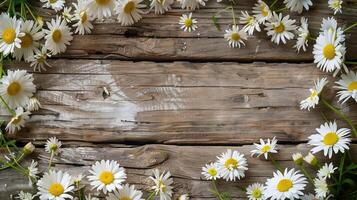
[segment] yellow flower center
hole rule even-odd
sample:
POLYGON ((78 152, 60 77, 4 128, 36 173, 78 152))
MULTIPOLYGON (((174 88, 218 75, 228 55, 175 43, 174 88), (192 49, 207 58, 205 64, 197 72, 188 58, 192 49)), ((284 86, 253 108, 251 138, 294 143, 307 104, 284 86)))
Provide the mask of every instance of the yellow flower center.
POLYGON ((355 82, 351 82, 348 86, 348 91, 352 92, 353 90, 357 90, 357 81, 353 81, 355 82))
POLYGON ((105 6, 109 4, 111 0, 96 0, 96 2, 98 5, 105 6))
POLYGON ((52 38, 55 43, 59 43, 61 41, 62 35, 61 31, 59 29, 55 29, 57 30, 54 30, 52 34, 52 38))
POLYGON ((100 181, 106 185, 113 183, 114 179, 114 176, 112 172, 108 171, 104 171, 100 174, 99 179, 100 181))
POLYGON ((17 125, 21 120, 22 119, 21 116, 16 116, 11 119, 11 123, 17 125))
POLYGON ((64 190, 63 186, 59 183, 55 183, 51 184, 48 190, 50 194, 51 194, 56 197, 61 196, 59 195, 63 194, 64 190))
POLYGON ((191 27, 193 23, 192 20, 193 19, 185 19, 184 23, 186 27, 191 27))
POLYGON ((234 169, 238 167, 238 163, 236 159, 230 158, 227 160, 226 159, 225 166, 228 170, 229 169, 233 168, 234 169))
POLYGON ((85 23, 88 19, 88 17, 86 11, 82 11, 81 13, 80 11, 80 17, 81 23, 85 23))
POLYGON ((162 192, 166 192, 166 186, 161 180, 159 183, 159 187, 162 192))
POLYGON ((33 39, 31 35, 27 33, 22 37, 20 37, 21 43, 21 48, 27 48, 31 46, 33 42, 33 39))
POLYGON ((239 41, 241 37, 240 36, 238 33, 232 33, 231 35, 231 39, 234 41, 239 41))
POLYGON ((312 90, 310 97, 310 100, 313 101, 313 100, 317 95, 317 94, 316 90, 312 90))
POLYGON ((265 5, 261 5, 260 10, 261 8, 261 12, 264 17, 268 16, 268 10, 266 6, 265 5))
POLYGON ((58 147, 57 144, 53 143, 52 142, 49 146, 50 150, 53 151, 57 151, 58 147))
POLYGON ((326 59, 330 60, 334 58, 335 56, 335 47, 331 44, 327 44, 323 49, 323 54, 326 59))
POLYGON ((49 0, 50 4, 56 3, 58 1, 56 0, 49 0))
POLYGON ((8 86, 7 91, 8 95, 13 96, 15 96, 19 94, 21 90, 21 85, 17 82, 13 82, 8 86))
POLYGON ((338 135, 334 132, 331 132, 327 133, 324 137, 323 141, 325 145, 335 145, 339 140, 339 139, 338 135))
POLYGON ((284 24, 282 23, 281 22, 278 26, 274 26, 274 29, 276 33, 280 33, 284 32, 285 28, 284 24))
POLYGON ((133 1, 129 1, 124 7, 124 11, 126 14, 130 14, 135 8, 135 3, 133 1))
POLYGON ((119 200, 132 200, 132 198, 125 196, 121 197, 120 196, 119 200))
POLYGON ((283 179, 281 180, 280 180, 277 186, 277 190, 280 192, 286 192, 291 188, 293 187, 293 184, 291 180, 287 179, 283 179))
POLYGON ((253 25, 255 21, 254 22, 255 18, 251 16, 247 19, 247 24, 249 25, 253 25))
POLYGON ((8 28, 4 30, 2 34, 2 38, 4 42, 8 44, 12 44, 15 40, 16 36, 16 34, 15 30, 11 28, 8 28))
POLYGON ((270 145, 266 145, 260 150, 264 153, 266 153, 271 149, 270 145))
POLYGON ((262 191, 261 190, 257 188, 258 189, 254 189, 252 192, 252 196, 256 198, 260 198, 262 195, 262 191))
POLYGON ((217 175, 217 170, 214 168, 212 168, 208 170, 208 173, 213 177, 217 175))

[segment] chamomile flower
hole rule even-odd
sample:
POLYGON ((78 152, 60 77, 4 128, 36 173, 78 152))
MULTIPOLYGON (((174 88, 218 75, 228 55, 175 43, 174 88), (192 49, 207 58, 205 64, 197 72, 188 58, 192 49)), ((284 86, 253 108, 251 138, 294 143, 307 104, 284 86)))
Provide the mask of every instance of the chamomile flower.
POLYGON ((45 150, 46 152, 51 154, 52 152, 54 155, 58 155, 60 153, 60 149, 62 145, 62 142, 60 141, 55 137, 52 137, 48 139, 45 145, 45 150))
POLYGON ((182 9, 192 10, 199 9, 200 5, 203 6, 205 6, 207 0, 178 0, 178 1, 180 4, 182 9))
POLYGON ((92 15, 89 13, 88 2, 90 1, 84 0, 79 0, 78 3, 78 4, 73 3, 74 8, 75 6, 75 11, 73 19, 76 22, 72 25, 75 27, 76 27, 75 33, 77 33, 81 35, 83 35, 86 33, 91 33, 91 31, 93 28, 93 26, 91 22, 93 19, 92 15))
POLYGON ((72 12, 72 7, 64 7, 63 11, 62 12, 62 16, 64 20, 68 23, 72 22, 74 16, 73 16, 71 12, 72 12))
POLYGON ((21 42, 20 37, 23 37, 25 34, 21 32, 21 28, 22 22, 21 20, 17 20, 16 17, 11 18, 10 16, 6 14, 2 14, 0 18, 0 53, 2 53, 5 57, 9 54, 14 52, 15 47, 20 48, 21 48, 21 42))
POLYGON ((187 14, 189 15, 184 14, 180 17, 179 24, 180 25, 182 26, 180 28, 185 31, 192 32, 190 31, 194 31, 198 28, 196 24, 197 24, 197 20, 196 19, 192 19, 192 13, 187 14))
POLYGON ((342 37, 336 37, 336 36, 335 32, 328 31, 324 31, 324 33, 320 34, 316 40, 316 45, 315 43, 313 51, 314 57, 314 63, 317 63, 317 67, 326 72, 331 72, 335 70, 339 70, 340 69, 342 65, 345 52, 345 46, 341 43, 343 39, 342 37))
POLYGON ((32 96, 34 97, 31 97, 27 105, 27 110, 32 112, 33 111, 39 110, 42 107, 41 104, 36 97, 32 96))
POLYGON ((92 14, 94 18, 102 19, 104 18, 108 18, 112 16, 115 6, 116 0, 89 0, 88 7, 88 12, 92 14))
POLYGON ((52 19, 51 22, 47 22, 47 24, 48 30, 44 28, 45 36, 46 34, 45 39, 46 39, 45 44, 46 49, 48 49, 54 55, 65 51, 67 47, 65 47, 71 43, 69 42, 73 39, 71 30, 70 29, 67 25, 66 21, 61 19, 62 18, 57 17, 56 19, 52 19))
POLYGON ((153 176, 150 177, 150 179, 154 181, 155 185, 152 188, 155 192, 156 195, 160 196, 160 200, 171 200, 172 195, 173 193, 172 189, 174 188, 170 185, 172 185, 173 181, 171 177, 171 173, 169 172, 160 174, 160 172, 158 169, 154 169, 156 170, 153 170, 153 176))
POLYGON ((324 166, 321 167, 318 171, 317 176, 320 178, 325 179, 330 178, 333 173, 334 173, 337 168, 333 166, 333 163, 328 163, 330 164, 325 163, 324 166))
POLYGON ((294 25, 295 21, 290 19, 289 14, 284 17, 283 17, 282 13, 277 14, 274 12, 272 17, 271 17, 267 26, 265 29, 267 31, 267 35, 272 37, 271 41, 277 44, 279 44, 281 40, 284 44, 285 44, 287 40, 293 39, 295 35, 291 32, 296 30, 296 26, 294 25))
POLYGON ((259 23, 255 17, 251 15, 249 15, 247 11, 241 11, 242 16, 240 17, 240 21, 243 25, 244 24, 243 30, 249 34, 247 35, 253 35, 253 34, 255 30, 259 32, 261 31, 259 23))
POLYGON ((303 159, 304 161, 314 167, 317 167, 319 163, 316 157, 317 156, 315 156, 311 153, 309 152, 303 159))
POLYGON ((89 171, 91 175, 87 178, 91 181, 90 185, 92 185, 94 190, 95 187, 98 191, 101 190, 106 194, 107 192, 111 192, 117 189, 121 189, 123 187, 122 184, 125 180, 127 176, 126 177, 125 169, 118 164, 117 161, 101 160, 99 163, 98 161, 93 165, 92 166, 90 171, 89 171))
POLYGON ((309 145, 314 146, 311 151, 312 153, 316 153, 322 151, 323 151, 325 156, 327 156, 331 158, 333 153, 337 154, 339 152, 344 153, 346 149, 347 150, 349 149, 349 145, 351 141, 350 137, 349 139, 350 130, 346 128, 337 129, 337 125, 335 121, 333 122, 327 122, 316 129, 317 133, 310 136, 309 139, 310 139, 308 143, 309 145))
POLYGON ((37 179, 37 175, 40 173, 38 169, 38 163, 35 161, 33 159, 29 167, 27 168, 29 180, 29 185, 32 185, 33 183, 33 179, 37 180, 35 179, 37 179))
POLYGON ((344 103, 351 98, 353 98, 357 103, 357 72, 355 72, 351 71, 346 74, 342 74, 340 80, 336 82, 339 85, 334 87, 340 90, 340 91, 337 92, 337 96, 339 97, 339 101, 343 103, 344 103))
POLYGON ((330 0, 328 1, 329 9, 330 7, 333 11, 334 9, 334 14, 335 16, 338 12, 342 13, 342 5, 343 1, 341 0, 330 0))
POLYGON ((11 119, 7 125, 5 129, 10 133, 14 133, 17 131, 21 130, 21 128, 25 126, 25 122, 29 119, 29 116, 31 113, 27 111, 25 113, 22 107, 18 107, 15 111, 16 114, 11 119))
POLYGON ((319 96, 322 91, 324 87, 328 82, 326 78, 321 78, 323 79, 318 79, 318 80, 314 82, 314 88, 310 88, 309 90, 310 92, 310 96, 300 102, 300 109, 307 109, 310 111, 311 108, 315 108, 316 105, 318 105, 320 99, 319 96))
POLYGON ((277 145, 277 141, 274 136, 273 140, 267 139, 267 142, 266 142, 262 139, 260 139, 260 144, 254 143, 256 149, 255 149, 251 151, 252 155, 252 156, 257 155, 257 157, 264 155, 265 159, 268 159, 268 154, 275 153, 277 153, 276 147, 277 145))
POLYGON ((217 163, 219 171, 220 177, 224 178, 227 181, 235 181, 237 177, 239 179, 245 177, 245 171, 248 170, 248 166, 247 161, 243 154, 240 153, 236 151, 232 151, 231 149, 228 149, 227 152, 222 153, 221 155, 216 158, 218 158, 218 162, 217 163))
POLYGON ((64 8, 65 0, 39 0, 43 3, 44 3, 43 7, 48 8, 54 9, 57 12, 61 10, 62 10, 63 6, 64 8))
POLYGON ((0 94, 8 104, 11 108, 22 107, 26 106, 28 103, 30 98, 36 90, 35 86, 33 83, 33 78, 32 74, 28 74, 25 70, 20 70, 12 71, 8 70, 7 75, 2 77, 2 79, 0 79, 0 94))
POLYGON ((33 58, 36 51, 38 50, 39 46, 39 42, 43 37, 43 33, 41 30, 41 26, 35 22, 31 20, 27 20, 23 22, 20 30, 23 34, 24 35, 18 38, 21 40, 20 48, 15 48, 14 53, 14 55, 17 60, 21 60, 23 57, 25 61, 30 62, 33 58))
POLYGON ((290 9, 290 11, 297 12, 298 12, 300 15, 305 7, 305 10, 309 10, 309 7, 313 5, 312 1, 310 0, 284 0, 284 2, 286 6, 286 7, 290 9))
POLYGON ((301 19, 301 25, 298 27, 297 32, 298 36, 297 41, 295 46, 293 46, 297 49, 298 53, 302 47, 303 51, 306 51, 306 47, 308 46, 308 38, 310 34, 309 31, 308 26, 308 22, 307 18, 303 17, 301 19))
POLYGON ((255 183, 250 185, 246 188, 246 193, 249 200, 265 200, 265 198, 263 194, 264 189, 264 185, 259 183, 255 183))
POLYGON ((269 20, 272 16, 272 12, 269 7, 264 1, 260 0, 258 0, 258 1, 253 8, 253 12, 254 16, 259 23, 265 23, 265 21, 269 20))
POLYGON ((211 180, 215 180, 219 178, 219 173, 217 163, 209 163, 211 164, 207 164, 203 167, 202 168, 202 175, 206 178, 204 179, 211 180))
POLYGON ((245 45, 245 44, 243 40, 247 40, 247 36, 246 32, 242 29, 241 28, 240 30, 238 25, 233 25, 231 29, 226 30, 226 34, 225 32, 224 37, 228 42, 229 46, 233 48, 240 48, 242 44, 244 47, 245 45))
POLYGON ((171 9, 171 6, 174 2, 174 0, 149 0, 151 1, 150 5, 150 9, 154 9, 156 15, 157 14, 162 14, 171 9))
POLYGON ((47 58, 50 57, 51 57, 51 55, 48 51, 46 47, 43 46, 41 49, 42 50, 36 50, 33 59, 31 61, 30 66, 34 68, 33 69, 34 71, 38 71, 40 72, 42 70, 46 71, 46 66, 51 67, 53 67, 47 62, 47 58))
POLYGON ((20 200, 33 200, 35 196, 35 195, 32 194, 27 192, 20 191, 20 192, 16 198, 20 200))
POLYGON ((270 198, 272 200, 295 199, 299 199, 304 193, 304 190, 306 186, 307 182, 306 179, 298 170, 292 169, 291 170, 285 169, 284 173, 277 171, 273 173, 273 178, 267 179, 265 189, 263 193, 266 198, 270 198))
POLYGON ((134 185, 128 186, 130 185, 126 184, 121 189, 113 191, 115 192, 113 193, 109 193, 109 196, 105 198, 107 199, 105 200, 109 200, 144 200, 142 197, 143 193, 141 191, 137 190, 136 190, 134 185))
POLYGON ((142 18, 141 14, 143 14, 142 8, 145 8, 145 5, 140 3, 142 3, 142 0, 122 0, 117 2, 115 11, 118 16, 117 18, 120 23, 125 26, 131 25, 138 21, 142 18))
POLYGON ((315 178, 314 180, 314 184, 316 197, 321 198, 325 198, 328 194, 329 193, 328 184, 326 183, 326 179, 320 178, 315 178))
POLYGON ((43 177, 37 182, 38 190, 39 190, 38 195, 40 195, 40 199, 43 200, 58 200, 73 199, 73 197, 68 193, 70 193, 74 190, 74 186, 71 186, 71 177, 68 173, 60 171, 50 171, 45 173, 43 177))

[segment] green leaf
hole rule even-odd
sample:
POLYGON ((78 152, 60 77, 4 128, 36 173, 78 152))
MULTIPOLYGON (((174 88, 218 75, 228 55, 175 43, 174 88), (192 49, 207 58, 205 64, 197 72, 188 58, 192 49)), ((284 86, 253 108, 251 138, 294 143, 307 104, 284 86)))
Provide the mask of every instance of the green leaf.
POLYGON ((215 26, 219 32, 220 31, 221 31, 220 27, 218 23, 218 19, 217 16, 213 15, 212 17, 212 21, 215 26))
POLYGON ((354 180, 347 178, 348 179, 344 179, 342 182, 342 184, 346 184, 352 186, 350 187, 355 187, 356 186, 356 182, 354 180))

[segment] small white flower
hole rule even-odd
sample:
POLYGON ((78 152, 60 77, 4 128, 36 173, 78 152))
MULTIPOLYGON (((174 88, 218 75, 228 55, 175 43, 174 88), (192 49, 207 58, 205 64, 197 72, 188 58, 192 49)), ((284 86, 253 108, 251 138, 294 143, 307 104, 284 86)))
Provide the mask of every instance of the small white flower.
POLYGON ((350 133, 350 130, 346 128, 337 129, 337 125, 335 121, 333 122, 327 122, 316 129, 317 133, 310 136, 308 144, 314 146, 311 151, 313 153, 318 153, 316 152, 324 151, 324 155, 329 157, 330 158, 331 158, 333 153, 337 154, 339 152, 344 153, 346 149, 347 150, 349 149, 349 145, 351 141, 349 137, 350 133))
POLYGON ((150 5, 150 9, 154 9, 155 10, 155 14, 162 14, 171 9, 171 6, 174 2, 174 0, 149 0, 151 1, 150 5))
POLYGON ((298 36, 297 41, 295 46, 293 46, 297 49, 298 53, 302 47, 303 51, 306 51, 306 47, 308 46, 308 38, 310 34, 309 32, 307 18, 303 17, 301 19, 301 24, 298 29, 297 32, 298 36))
POLYGON ((39 0, 43 3, 44 3, 43 7, 48 8, 54 9, 57 12, 61 10, 64 6, 65 2, 65 0, 39 0))
POLYGON ((311 165, 315 167, 318 166, 318 161, 316 157, 311 153, 309 151, 308 155, 307 155, 303 158, 305 162, 306 162, 311 165))
POLYGON ((346 74, 342 74, 340 80, 336 82, 339 85, 334 87, 340 90, 339 92, 338 90, 337 96, 339 97, 339 101, 343 103, 344 103, 350 99, 351 98, 353 98, 357 103, 357 72, 350 71, 350 72, 346 74))
POLYGON ((343 1, 341 0, 330 0, 328 1, 329 7, 330 8, 333 10, 334 10, 334 14, 335 16, 338 12, 342 13, 342 5, 343 1))
POLYGON ((90 186, 91 185, 98 190, 97 191, 101 190, 105 193, 115 191, 116 189, 120 189, 123 188, 122 184, 125 180, 127 176, 126 177, 125 169, 119 165, 120 164, 116 161, 102 160, 100 162, 96 161, 94 165, 93 164, 90 171, 89 171, 91 175, 88 178, 90 182, 90 186))
POLYGON ((31 97, 27 105, 27 110, 33 112, 31 111, 36 111, 38 110, 42 107, 40 103, 36 97, 31 97))
POLYGON ((296 165, 302 165, 303 160, 303 156, 299 151, 298 153, 294 153, 292 156, 293 160, 296 165))
POLYGON ((67 25, 66 21, 57 16, 57 18, 56 19, 52 19, 51 22, 46 22, 48 29, 44 29, 44 33, 46 34, 45 39, 46 39, 45 44, 46 49, 50 50, 53 55, 55 55, 59 53, 65 52, 67 47, 65 46, 69 45, 73 38, 72 33, 70 29, 67 25))
POLYGON ((37 186, 39 191, 37 194, 39 195, 41 200, 59 200, 70 199, 74 198, 68 193, 72 192, 74 188, 71 184, 71 177, 67 172, 57 171, 50 171, 45 173, 43 177, 37 182, 37 186))
POLYGON ((21 42, 20 37, 23 37, 25 34, 21 32, 21 28, 22 22, 21 20, 17 20, 16 17, 11 18, 8 14, 1 14, 0 17, 0 53, 2 53, 5 57, 9 54, 14 52, 15 47, 20 48, 21 48, 21 42))
POLYGON ((300 102, 300 109, 307 109, 310 111, 311 108, 315 108, 316 105, 318 105, 320 99, 319 96, 323 89, 326 84, 328 83, 327 78, 321 78, 323 79, 319 79, 315 82, 314 83, 314 88, 310 88, 309 90, 310 92, 310 96, 300 102))
POLYGON ((258 0, 258 1, 253 8, 253 13, 255 17, 258 21, 258 22, 262 24, 263 23, 268 20, 272 17, 272 13, 269 7, 264 1, 260 0, 258 0))
POLYGON ((264 189, 264 185, 259 183, 255 183, 250 185, 246 188, 246 193, 249 200, 264 200, 266 199, 263 194, 264 189))
POLYGON ((267 31, 267 35, 272 37, 271 41, 277 44, 279 44, 281 40, 284 44, 285 44, 287 40, 290 40, 294 38, 294 34, 292 32, 296 30, 296 26, 294 25, 295 21, 290 19, 289 15, 287 15, 283 17, 282 13, 277 14, 274 12, 272 17, 269 19, 269 23, 267 25, 265 29, 267 31))
POLYGON ((41 51, 39 50, 34 51, 36 52, 35 55, 31 61, 30 66, 33 67, 34 71, 38 71, 40 72, 42 70, 46 71, 46 66, 51 67, 53 67, 47 62, 47 58, 52 56, 50 55, 52 54, 48 53, 47 48, 43 46, 41 49, 41 51))
POLYGON ((241 28, 240 30, 238 25, 233 25, 231 29, 226 30, 226 34, 225 32, 224 37, 228 42, 229 46, 233 48, 240 48, 242 44, 244 47, 245 45, 245 44, 243 40, 247 40, 247 36, 246 32, 242 29, 241 28))
POLYGON ((160 174, 160 172, 158 169, 154 169, 156 170, 153 170, 153 176, 150 177, 150 179, 154 181, 155 185, 151 188, 155 191, 155 194, 160 196, 160 200, 171 200, 172 195, 173 193, 172 189, 174 188, 170 185, 172 185, 173 181, 171 177, 171 173, 169 172, 160 174))
POLYGON ((197 24, 197 20, 196 19, 192 19, 192 13, 187 14, 189 15, 184 14, 180 17, 179 24, 180 25, 182 26, 180 28, 185 31, 192 32, 190 31, 194 31, 198 28, 196 24, 197 24))
POLYGON ((112 16, 115 5, 116 0, 89 0, 88 5, 89 13, 95 18, 102 19, 104 18, 108 18, 112 16))
POLYGON ((240 153, 236 151, 232 151, 231 149, 228 149, 227 152, 222 153, 221 155, 217 157, 218 159, 217 165, 218 165, 220 177, 224 178, 227 181, 235 181, 237 177, 239 179, 245 177, 245 171, 248 170, 248 166, 247 161, 243 154, 240 153))
POLYGON ((333 166, 333 163, 328 163, 330 164, 325 163, 323 167, 318 170, 317 176, 320 178, 325 179, 330 178, 333 173, 334 173, 337 168, 333 166))
POLYGON ((33 200, 35 196, 33 194, 26 192, 20 191, 20 192, 17 197, 19 200, 33 200))
POLYGON ((23 108, 22 107, 18 107, 15 111, 15 116, 12 117, 10 121, 7 125, 5 129, 10 133, 14 133, 17 131, 21 130, 21 128, 25 126, 25 122, 29 119, 29 116, 31 113, 27 111, 24 112, 23 108))
POLYGON ((134 185, 129 186, 128 184, 127 184, 122 187, 122 188, 118 190, 114 190, 114 193, 109 193, 109 196, 105 198, 107 199, 105 200, 144 200, 142 197, 143 193, 141 191, 137 190, 136 190, 134 185))
POLYGON ((270 141, 270 139, 267 139, 267 143, 266 141, 265 143, 263 139, 260 139, 260 144, 254 143, 256 149, 252 150, 251 152, 252 156, 257 155, 257 157, 264 155, 265 159, 268 159, 268 154, 275 153, 277 153, 276 147, 277 145, 277 141, 275 137, 270 141))
POLYGON ((52 137, 48 139, 45 145, 45 150, 46 152, 51 154, 53 152, 54 155, 58 155, 58 154, 60 151, 61 145, 62 147, 62 142, 60 141, 55 137, 52 137))
POLYGON ((307 10, 309 10, 309 7, 313 5, 312 1, 310 0, 284 0, 284 2, 286 6, 286 7, 290 9, 290 11, 297 12, 300 14, 301 14, 304 8, 307 10))
POLYGON ((94 19, 89 11, 89 7, 88 6, 89 1, 85 0, 79 0, 78 3, 78 4, 73 3, 73 5, 75 8, 74 18, 72 19, 76 22, 72 25, 75 27, 76 27, 75 33, 77 33, 81 35, 83 35, 86 33, 91 33, 91 31, 93 28, 93 26, 91 22, 94 19))
POLYGON ((215 180, 219 178, 220 178, 219 175, 218 167, 217 163, 209 163, 211 164, 207 164, 203 167, 202 168, 202 175, 206 178, 204 179, 211 180, 215 180))
POLYGON ((244 31, 248 33, 248 35, 253 35, 253 34, 255 30, 259 32, 261 31, 259 23, 255 17, 251 15, 249 15, 247 11, 241 11, 242 16, 240 17, 240 21, 243 25, 244 23, 244 28, 243 26, 244 31))
POLYGON ((116 3, 115 13, 118 14, 117 20, 122 24, 120 25, 126 26, 134 24, 134 23, 139 21, 142 18, 141 14, 143 14, 142 8, 145 8, 145 5, 140 3, 142 3, 142 0, 121 0, 116 3))
POLYGON ((319 178, 315 178, 314 181, 314 185, 315 189, 316 197, 321 198, 325 198, 328 194, 329 193, 328 184, 326 183, 326 179, 319 178))
POLYGON ((306 179, 298 170, 292 169, 291 170, 285 169, 284 173, 277 171, 273 173, 273 178, 267 179, 265 189, 263 193, 266 198, 269 198, 273 200, 294 199, 298 199, 304 194, 304 190, 306 186, 307 182, 306 179))
POLYGON ((33 159, 30 165, 27 169, 28 171, 29 181, 29 185, 32 185, 33 183, 33 179, 37 180, 35 179, 37 179, 37 175, 40 173, 37 166, 38 166, 38 163, 35 161, 33 159))
POLYGON ((63 19, 66 20, 67 24, 68 23, 72 22, 74 16, 71 14, 72 10, 72 7, 64 7, 62 14, 63 19))
POLYGON ((180 4, 182 9, 192 10, 199 9, 200 5, 203 6, 205 6, 207 0, 178 0, 178 1, 180 4))

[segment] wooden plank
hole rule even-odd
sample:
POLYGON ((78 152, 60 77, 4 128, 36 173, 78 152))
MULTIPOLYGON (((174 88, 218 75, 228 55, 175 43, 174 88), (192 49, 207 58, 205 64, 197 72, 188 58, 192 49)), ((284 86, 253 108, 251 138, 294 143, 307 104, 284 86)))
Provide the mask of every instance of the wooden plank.
MULTIPOLYGON (((312 86, 314 80, 325 75, 312 64, 260 63, 245 64, 231 63, 192 63, 184 62, 164 63, 80 60, 56 60, 51 63, 54 67, 43 73, 35 73, 35 82, 39 89, 38 95, 44 109, 35 113, 24 130, 14 136, 21 141, 35 140, 40 143, 50 136, 56 136, 65 141, 76 141, 100 143, 105 142, 144 143, 148 142, 174 144, 235 144, 250 143, 262 137, 271 137, 276 136, 282 141, 292 141, 299 142, 303 141, 324 121, 318 111, 300 111, 298 105, 300 100, 308 95, 308 88, 312 86), (107 98, 103 98, 104 87, 110 91, 111 95, 107 98)), ((353 120, 357 121, 356 105, 343 105, 343 108, 353 120)), ((326 91, 327 97, 333 97, 334 91, 330 85, 326 91)), ((15 68, 26 67, 21 64, 10 65, 15 68)), ((325 110, 320 110, 329 115, 325 110)), ((334 119, 333 115, 329 116, 334 119)))

